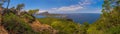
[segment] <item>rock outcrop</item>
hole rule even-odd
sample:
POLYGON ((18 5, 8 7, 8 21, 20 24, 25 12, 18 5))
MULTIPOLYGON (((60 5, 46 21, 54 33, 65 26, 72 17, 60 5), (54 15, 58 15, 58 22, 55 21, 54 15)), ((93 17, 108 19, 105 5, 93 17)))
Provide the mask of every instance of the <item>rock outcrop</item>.
POLYGON ((56 34, 57 32, 58 31, 54 29, 49 25, 45 24, 42 24, 37 20, 35 21, 31 24, 30 25, 34 31, 39 32, 40 32, 48 31, 49 34, 56 34))

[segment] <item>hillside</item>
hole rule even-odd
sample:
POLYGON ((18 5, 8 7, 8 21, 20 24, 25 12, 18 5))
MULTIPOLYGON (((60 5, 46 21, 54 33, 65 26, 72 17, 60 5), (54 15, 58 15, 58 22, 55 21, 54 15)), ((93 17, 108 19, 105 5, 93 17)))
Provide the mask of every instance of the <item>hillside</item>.
POLYGON ((80 33, 80 29, 78 28, 80 28, 80 24, 75 23, 69 20, 64 19, 52 18, 47 17, 49 18, 42 18, 44 19, 40 18, 42 19, 36 18, 31 14, 28 12, 22 12, 18 15, 19 14, 14 13, 14 11, 10 10, 7 11, 9 12, 1 14, 1 18, 0 16, 1 20, 1 23, 0 21, 1 27, 0 25, 1 29, 0 27, 1 31, 0 29, 0 34, 73 34, 74 33, 79 34, 80 33))
MULTIPOLYGON (((115 1, 111 0, 104 0, 103 6, 102 9, 102 13, 99 19, 95 22, 91 24, 87 23, 89 22, 85 22, 82 24, 76 23, 72 21, 74 20, 64 18, 60 19, 62 18, 49 17, 49 16, 60 16, 60 14, 50 14, 47 12, 43 15, 47 16, 48 16, 48 17, 42 18, 37 18, 34 16, 39 10, 39 9, 23 10, 21 9, 23 9, 25 5, 23 3, 21 4, 16 5, 18 6, 12 7, 9 8, 9 5, 11 1, 10 0, 6 1, 8 0, 0 0, 0 34, 120 34, 120 9, 119 11, 120 7, 120 0, 113 0, 115 1), (9 2, 6 4, 8 4, 6 8, 2 6, 5 2, 9 2), (2 2, 4 3, 1 3, 2 2)), ((75 6, 69 6, 73 8, 75 6)), ((79 6, 78 4, 77 6, 79 6)))

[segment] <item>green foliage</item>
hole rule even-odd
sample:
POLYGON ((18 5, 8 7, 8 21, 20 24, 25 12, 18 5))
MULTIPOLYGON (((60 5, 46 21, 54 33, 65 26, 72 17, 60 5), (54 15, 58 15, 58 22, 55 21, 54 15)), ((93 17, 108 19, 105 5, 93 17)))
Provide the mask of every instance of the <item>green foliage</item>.
POLYGON ((23 14, 23 16, 22 14, 23 18, 34 19, 31 15, 27 14, 23 14))
MULTIPOLYGON (((78 24, 73 22, 72 20, 68 19, 67 20, 65 19, 53 18, 49 17, 45 18, 41 18, 37 19, 40 21, 40 23, 45 24, 47 24, 51 26, 56 30, 59 32, 56 34, 120 34, 120 0, 104 0, 103 8, 102 12, 103 12, 101 15, 100 19, 94 23, 93 24, 89 24, 86 22, 82 24, 78 24)), ((36 10, 29 10, 28 13, 30 14, 23 14, 22 16, 18 16, 10 12, 7 13, 1 16, 0 14, 0 20, 2 17, 2 25, 5 26, 5 29, 8 30, 9 33, 11 34, 15 33, 13 34, 50 34, 48 33, 49 31, 48 30, 44 30, 44 31, 37 33, 39 32, 34 32, 28 23, 25 22, 23 18, 30 20, 31 20, 31 21, 36 19, 33 15, 34 14, 40 10, 38 9, 34 9, 36 10)), ((12 8, 10 9, 15 9, 10 11, 12 11, 16 10, 20 11, 24 6, 24 4, 18 4, 16 9, 12 8)), ((7 8, 8 8, 10 1, 11 0, 0 0, 1 2, 0 3, 0 7, 1 7, 3 3, 8 1, 8 3, 7 8)))
POLYGON ((89 23, 87 22, 85 22, 81 25, 80 30, 81 34, 87 34, 87 31, 89 27, 89 23))
POLYGON ((120 9, 119 11, 120 7, 120 2, 119 4, 120 0, 113 0, 115 1, 111 0, 104 0, 103 8, 102 12, 104 13, 100 16, 102 17, 97 21, 95 23, 91 24, 87 31, 89 34, 120 34, 119 31, 120 33, 120 28, 119 30, 120 26, 119 28, 120 22, 119 18, 120 20, 120 9), (113 6, 113 4, 114 4, 114 5, 113 6))
POLYGON ((16 8, 18 10, 19 10, 23 9, 25 5, 22 3, 23 4, 18 4, 16 8))
POLYGON ((2 24, 3 25, 5 26, 5 29, 9 31, 9 33, 13 34, 11 33, 20 34, 20 33, 23 34, 33 34, 37 32, 35 32, 31 29, 30 25, 27 24, 29 23, 25 23, 25 21, 21 19, 17 16, 12 13, 8 13, 10 14, 6 14, 2 17, 4 18, 2 24))
MULTIPOLYGON (((46 18, 39 18, 41 19, 38 18, 39 21, 43 24, 49 24, 49 26, 52 22, 56 21, 60 21, 62 19, 52 18, 48 17, 46 18)), ((64 20, 63 19, 63 21, 64 21, 64 20)))
POLYGON ((106 31, 110 34, 120 34, 120 26, 115 26, 117 27, 112 27, 106 31))
POLYGON ((52 18, 41 18, 38 20, 44 24, 46 24, 50 25, 55 29, 59 31, 57 34, 79 34, 80 32, 80 24, 75 23, 71 21, 68 21, 64 19, 52 18))
POLYGON ((105 31, 104 30, 106 29, 102 30, 104 27, 105 26, 100 26, 103 24, 99 25, 95 24, 91 24, 87 30, 87 34, 105 34, 105 31))

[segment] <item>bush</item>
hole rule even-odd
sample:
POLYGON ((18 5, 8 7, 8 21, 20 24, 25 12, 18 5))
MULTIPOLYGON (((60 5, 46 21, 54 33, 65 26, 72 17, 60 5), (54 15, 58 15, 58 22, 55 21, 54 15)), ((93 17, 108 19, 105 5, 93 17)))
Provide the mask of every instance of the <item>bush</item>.
POLYGON ((38 32, 34 32, 31 28, 29 24, 28 26, 28 23, 24 23, 26 22, 19 17, 12 13, 8 13, 10 14, 6 14, 3 16, 3 20, 2 25, 4 25, 6 30, 8 30, 10 34, 14 34, 12 33, 17 34, 34 34, 38 32))
POLYGON ((112 27, 106 31, 110 34, 120 34, 120 26, 115 26, 117 27, 112 27))
POLYGON ((55 18, 41 18, 38 20, 44 24, 47 24, 52 26, 53 28, 59 31, 57 34, 79 34, 80 32, 80 24, 74 23, 74 22, 63 19, 55 18))

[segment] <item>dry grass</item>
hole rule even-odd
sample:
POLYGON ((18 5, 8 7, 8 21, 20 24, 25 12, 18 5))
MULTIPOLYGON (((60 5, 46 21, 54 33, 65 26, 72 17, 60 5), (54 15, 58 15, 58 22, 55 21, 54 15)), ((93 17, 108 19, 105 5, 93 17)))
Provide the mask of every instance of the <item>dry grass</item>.
POLYGON ((8 34, 8 33, 4 28, 3 26, 0 26, 0 34, 8 34))

